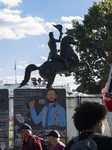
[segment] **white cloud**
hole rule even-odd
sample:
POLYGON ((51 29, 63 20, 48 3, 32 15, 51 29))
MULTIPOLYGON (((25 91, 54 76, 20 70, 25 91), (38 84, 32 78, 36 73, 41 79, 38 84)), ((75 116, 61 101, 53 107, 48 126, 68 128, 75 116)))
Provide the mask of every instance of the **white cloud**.
MULTIPOLYGON (((23 65, 17 65, 17 68, 20 69, 24 69, 30 64, 24 64, 25 62, 24 63, 23 61, 23 65)), ((38 64, 34 64, 39 67, 41 64, 39 63, 38 64)), ((45 58, 44 57, 44 59, 45 59, 45 58)))
MULTIPOLYGON (((11 84, 15 83, 15 76, 9 76, 1 78, 0 79, 1 80, 2 80, 4 84, 9 83, 7 84, 11 84)), ((17 83, 21 83, 21 82, 24 78, 24 76, 16 76, 17 82, 17 83)))
POLYGON ((68 23, 63 24, 63 27, 69 29, 73 28, 72 27, 72 24, 68 23))
POLYGON ((54 24, 56 23, 54 22, 47 22, 46 21, 45 26, 50 29, 55 29, 53 25, 54 24))
POLYGON ((25 18, 21 18, 20 13, 21 15, 21 11, 15 10, 6 9, 2 9, 1 11, 0 9, 0 39, 4 38, 11 39, 20 39, 26 37, 28 35, 36 35, 47 34, 44 23, 44 19, 37 17, 35 17, 29 16, 25 18))
POLYGON ((24 78, 24 76, 17 76, 17 82, 20 83, 21 83, 21 82, 24 78))
POLYGON ((23 65, 17 65, 17 68, 20 69, 24 69, 29 65, 25 64, 23 65))
POLYGON ((15 76, 8 76, 3 79, 14 80, 15 76))
POLYGON ((61 21, 68 22, 70 22, 75 19, 76 20, 83 20, 83 18, 79 16, 72 16, 66 17, 62 16, 61 19, 61 21))
POLYGON ((40 46, 38 47, 42 48, 47 47, 43 44, 40 46))
POLYGON ((1 3, 5 5, 8 5, 10 7, 14 7, 19 5, 19 3, 22 3, 22 0, 0 0, 0 4, 1 3))
POLYGON ((52 25, 57 23, 53 22, 46 22, 45 25, 47 33, 53 31, 51 30, 56 30, 56 28, 52 25))
POLYGON ((28 62, 25 61, 19 61, 20 64, 24 64, 28 62))
POLYGON ((2 71, 2 68, 0 68, 0 71, 2 71))
MULTIPOLYGON (((13 39, 17 40, 18 39, 25 38, 27 36, 31 35, 35 35, 48 34, 51 30, 55 30, 57 29, 53 27, 53 24, 57 24, 53 22, 45 22, 45 20, 39 17, 33 17, 29 15, 29 16, 23 18, 20 16, 22 12, 23 11, 15 10, 10 10, 9 8, 5 9, 7 8, 3 9, 0 9, 0 39, 6 38, 7 39, 13 39)), ((82 20, 84 18, 77 16, 72 17, 74 16, 65 17, 63 16, 60 21, 71 22, 71 20, 76 19, 82 20)), ((67 23, 63 24, 63 27, 68 29, 72 28, 72 23, 67 23)), ((40 46, 42 47, 46 46, 44 45, 40 46)), ((1 0, 0 2, 2 2, 1 0)))
POLYGON ((42 59, 47 60, 47 57, 43 56, 41 56, 42 59))
POLYGON ((66 29, 67 28, 67 29, 72 29, 74 27, 72 26, 72 21, 73 19, 78 20, 81 23, 81 21, 84 19, 81 17, 80 16, 69 16, 69 17, 65 17, 63 16, 61 17, 61 21, 63 21, 63 22, 68 22, 68 23, 65 23, 63 25, 64 28, 66 29), (69 23, 70 22, 70 23, 69 23))
POLYGON ((35 65, 38 67, 42 65, 42 64, 39 63, 35 65))

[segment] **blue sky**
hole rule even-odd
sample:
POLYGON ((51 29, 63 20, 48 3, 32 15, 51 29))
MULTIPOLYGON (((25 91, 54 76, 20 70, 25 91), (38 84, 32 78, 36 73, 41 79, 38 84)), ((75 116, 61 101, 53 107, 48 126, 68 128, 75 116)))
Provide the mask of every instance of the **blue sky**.
MULTIPOLYGON (((99 2, 99 0, 72 0, 0 0, 0 56, 0 79, 5 83, 15 83, 15 73, 14 66, 16 60, 16 66, 17 82, 20 83, 23 79, 25 67, 30 64, 35 64, 38 66, 42 64, 46 59, 48 57, 49 49, 47 45, 48 39, 48 33, 53 30, 55 38, 59 38, 59 32, 51 24, 59 24, 59 23, 63 25, 63 32, 65 32, 67 28, 72 28, 71 20, 75 19, 81 22, 83 20, 85 13, 86 15, 90 6, 91 8, 94 2, 99 2)), ((73 88, 78 87, 74 83, 73 76, 69 77, 61 77, 57 75, 55 80, 54 85, 64 85, 68 83, 73 88)), ((40 78, 38 71, 34 71, 36 72, 32 72, 32 77, 40 78)))

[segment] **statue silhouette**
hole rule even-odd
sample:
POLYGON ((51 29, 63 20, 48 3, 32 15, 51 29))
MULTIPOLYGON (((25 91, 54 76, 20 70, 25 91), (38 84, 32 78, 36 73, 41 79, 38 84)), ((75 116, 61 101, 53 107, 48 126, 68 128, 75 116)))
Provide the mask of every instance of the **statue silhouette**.
POLYGON ((86 65, 86 66, 88 69, 88 74, 92 75, 92 70, 87 62, 80 62, 77 54, 71 45, 71 44, 76 45, 80 44, 72 37, 73 36, 68 35, 61 39, 60 41, 62 33, 61 29, 62 29, 61 25, 56 25, 55 27, 60 31, 60 35, 59 40, 54 40, 53 33, 49 33, 51 37, 54 42, 59 41, 61 42, 61 51, 59 56, 57 53, 56 43, 51 44, 49 40, 48 44, 49 46, 51 51, 50 52, 48 58, 49 59, 45 62, 39 67, 33 64, 28 65, 25 70, 25 74, 24 79, 21 83, 19 87, 21 87, 27 83, 29 81, 30 77, 32 71, 39 70, 39 73, 42 78, 48 82, 46 88, 50 88, 52 85, 54 81, 56 74, 67 74, 71 72, 74 72, 75 68, 78 67, 86 65))

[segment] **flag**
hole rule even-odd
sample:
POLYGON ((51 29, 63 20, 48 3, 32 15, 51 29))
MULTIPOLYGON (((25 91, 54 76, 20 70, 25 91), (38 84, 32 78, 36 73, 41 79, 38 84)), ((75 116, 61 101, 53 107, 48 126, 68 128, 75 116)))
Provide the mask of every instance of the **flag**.
POLYGON ((16 60, 15 62, 15 67, 14 65, 15 75, 15 83, 17 83, 16 71, 16 60))
POLYGON ((16 70, 16 60, 15 63, 14 70, 16 70))

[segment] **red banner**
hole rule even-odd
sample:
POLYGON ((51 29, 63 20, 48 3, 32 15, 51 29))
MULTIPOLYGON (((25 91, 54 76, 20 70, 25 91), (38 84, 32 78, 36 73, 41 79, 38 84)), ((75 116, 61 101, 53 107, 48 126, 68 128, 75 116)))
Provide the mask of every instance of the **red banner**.
POLYGON ((106 82, 105 86, 101 91, 103 96, 103 100, 104 100, 107 107, 108 111, 112 112, 112 99, 108 98, 105 97, 106 87, 107 89, 107 84, 106 82))

